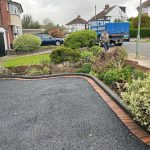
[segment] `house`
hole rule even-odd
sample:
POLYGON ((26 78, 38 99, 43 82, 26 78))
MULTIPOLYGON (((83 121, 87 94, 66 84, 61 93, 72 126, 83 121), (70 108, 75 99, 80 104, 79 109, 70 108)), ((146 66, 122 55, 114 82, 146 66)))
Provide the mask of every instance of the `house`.
MULTIPOLYGON (((148 0, 142 3, 142 14, 146 14, 150 16, 150 0, 148 0)), ((140 6, 139 8, 138 6, 137 10, 139 11, 140 6)))
POLYGON ((109 5, 105 5, 105 6, 104 10, 99 13, 95 16, 94 16, 88 21, 91 22, 89 21, 102 20, 107 20, 111 22, 115 22, 113 21, 118 20, 127 21, 128 16, 126 14, 126 7, 118 6, 117 5, 110 7, 109 5))
POLYGON ((80 16, 80 15, 76 17, 78 18, 73 19, 73 20, 66 24, 66 27, 69 33, 72 32, 79 31, 80 30, 84 30, 88 29, 88 22, 80 17, 80 16))
POLYGON ((18 3, 11 0, 0 0, 0 34, 0 41, 1 45, 3 40, 4 42, 4 44, 2 45, 6 46, 2 48, 4 49, 5 47, 5 50, 8 49, 12 48, 13 42, 13 41, 17 36, 22 34, 22 27, 21 16, 20 16, 23 11, 21 4, 18 3))

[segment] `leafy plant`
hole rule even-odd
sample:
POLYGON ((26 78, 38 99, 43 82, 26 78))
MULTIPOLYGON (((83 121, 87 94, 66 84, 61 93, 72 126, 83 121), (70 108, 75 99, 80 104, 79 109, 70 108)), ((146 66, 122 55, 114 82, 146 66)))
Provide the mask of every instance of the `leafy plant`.
POLYGON ((137 80, 133 80, 132 84, 128 86, 128 88, 127 92, 123 93, 122 95, 124 102, 125 102, 132 113, 134 115, 135 119, 141 123, 141 125, 146 126, 149 131, 150 131, 150 74, 148 77, 143 80, 139 79, 137 80))
POLYGON ((41 42, 40 38, 34 35, 27 34, 23 34, 25 35, 22 35, 15 39, 14 44, 14 49, 17 51, 29 51, 38 50, 40 48, 41 42))
POLYGON ((60 47, 59 47, 54 50, 50 55, 51 61, 52 62, 56 64, 63 63, 67 61, 71 62, 75 62, 79 61, 79 60, 81 56, 79 50, 74 50, 70 48, 66 47, 62 47, 64 46, 60 47))
POLYGON ((118 70, 114 69, 113 70, 109 70, 107 71, 103 74, 101 74, 101 76, 106 84, 111 85, 111 84, 116 82, 120 80, 121 78, 118 70))
POLYGON ((92 64, 90 63, 86 63, 84 64, 83 64, 82 68, 77 72, 79 73, 85 73, 89 74, 90 73, 92 64))
POLYGON ((89 51, 93 53, 94 56, 99 56, 104 53, 104 49, 102 47, 98 46, 95 46, 91 47, 89 51))
POLYGON ((89 59, 93 57, 93 53, 88 51, 82 51, 81 54, 81 59, 87 60, 89 57, 89 59))
POLYGON ((87 47, 91 47, 96 43, 97 35, 95 31, 87 30, 81 30, 83 31, 79 31, 71 33, 65 40, 64 45, 65 43, 65 46, 75 49, 78 48, 87 47))

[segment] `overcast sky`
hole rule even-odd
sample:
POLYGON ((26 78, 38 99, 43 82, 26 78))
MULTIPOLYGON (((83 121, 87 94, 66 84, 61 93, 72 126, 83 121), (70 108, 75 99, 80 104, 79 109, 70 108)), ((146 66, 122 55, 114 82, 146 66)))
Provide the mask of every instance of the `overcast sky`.
MULTIPOLYGON (((127 14, 129 17, 138 15, 137 12, 136 8, 139 6, 140 0, 13 0, 20 3, 21 3, 23 8, 25 14, 26 13, 31 14, 34 18, 42 23, 42 22, 45 18, 49 18, 56 24, 64 25, 79 15, 81 15, 81 17, 87 20, 89 20, 94 14, 94 6, 97 5, 97 13, 101 11, 104 8, 105 4, 109 4, 110 6, 117 5, 122 6, 126 6, 127 8, 127 14)), ((143 0, 143 2, 145 1, 147 0, 143 0)))

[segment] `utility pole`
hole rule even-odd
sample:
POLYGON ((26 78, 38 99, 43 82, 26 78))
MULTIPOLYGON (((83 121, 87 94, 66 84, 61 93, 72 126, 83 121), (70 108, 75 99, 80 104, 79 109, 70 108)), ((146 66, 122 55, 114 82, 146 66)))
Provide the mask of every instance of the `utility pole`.
POLYGON ((140 0, 139 14, 138 28, 138 32, 136 46, 136 59, 138 59, 140 54, 140 33, 141 25, 141 21, 142 7, 142 0, 140 0))
POLYGON ((97 16, 97 9, 95 4, 95 22, 97 19, 96 14, 97 16))

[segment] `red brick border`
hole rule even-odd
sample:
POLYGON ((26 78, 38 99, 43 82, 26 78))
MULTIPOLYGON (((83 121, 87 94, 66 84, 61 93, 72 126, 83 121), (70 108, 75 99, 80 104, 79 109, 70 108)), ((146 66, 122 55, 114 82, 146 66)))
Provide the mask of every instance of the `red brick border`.
POLYGON ((128 128, 133 134, 146 144, 149 145, 150 145, 150 135, 149 135, 144 131, 143 130, 143 129, 138 126, 129 115, 125 113, 119 105, 111 99, 109 95, 101 88, 91 79, 86 77, 81 77, 87 80, 92 86, 96 91, 103 99, 108 105, 115 113, 120 119, 128 128))
MULTIPOLYGON (((51 78, 59 78, 57 77, 66 78, 81 78, 87 80, 90 84, 95 90, 103 99, 107 104, 120 119, 128 128, 133 134, 143 142, 148 145, 150 145, 150 135, 145 132, 142 128, 138 126, 130 116, 115 102, 101 87, 97 85, 95 81, 87 77, 80 76, 76 75, 72 75, 72 76, 67 75, 68 76, 47 77, 49 78, 39 78, 42 79, 46 79, 44 80, 51 78)), ((13 79, 20 80, 38 80, 36 79, 27 79, 15 78, 13 79)), ((2 78, 5 79, 7 78, 2 78)))

